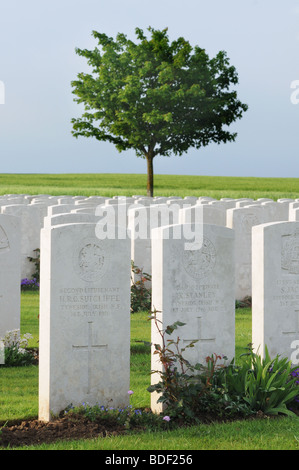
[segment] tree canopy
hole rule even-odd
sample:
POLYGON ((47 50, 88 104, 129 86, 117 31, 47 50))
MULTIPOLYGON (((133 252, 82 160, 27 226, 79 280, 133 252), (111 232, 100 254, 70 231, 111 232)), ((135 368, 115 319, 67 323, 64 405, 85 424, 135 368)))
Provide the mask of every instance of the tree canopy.
POLYGON ((136 28, 136 43, 119 33, 115 40, 105 34, 93 31, 93 35, 100 47, 90 50, 77 48, 75 53, 86 58, 92 68, 91 73, 78 73, 78 79, 72 82, 73 92, 76 96, 75 101, 84 104, 84 112, 81 117, 72 119, 74 136, 94 137, 100 141, 110 141, 120 151, 135 149, 136 155, 147 159, 147 194, 153 196, 153 158, 158 155, 164 156, 181 155, 191 147, 199 148, 212 142, 223 143, 234 141, 237 134, 229 132, 227 127, 237 119, 240 119, 247 106, 239 101, 236 91, 229 88, 238 83, 238 77, 235 67, 230 65, 225 51, 221 51, 211 60, 205 50, 197 46, 193 47, 182 37, 170 42, 167 29, 160 31, 149 27, 150 36, 148 39, 140 28, 136 28))

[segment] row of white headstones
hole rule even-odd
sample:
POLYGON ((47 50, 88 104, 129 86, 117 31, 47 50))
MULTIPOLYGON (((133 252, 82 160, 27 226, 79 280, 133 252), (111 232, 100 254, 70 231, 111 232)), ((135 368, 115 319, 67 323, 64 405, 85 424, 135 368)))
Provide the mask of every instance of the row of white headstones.
MULTIPOLYGON (((102 207, 91 207, 90 213, 55 213, 54 205, 49 206, 40 235, 41 262, 40 273, 39 395, 39 418, 45 422, 70 404, 98 403, 115 407, 128 405, 130 382, 130 303, 131 263, 133 242, 143 247, 143 254, 150 249, 152 282, 152 310, 157 312, 161 330, 178 320, 184 323, 179 333, 181 347, 196 340, 193 348, 186 349, 185 356, 191 362, 205 363, 205 358, 213 353, 232 359, 235 353, 235 307, 238 251, 247 238, 252 242, 249 252, 252 277, 252 346, 263 356, 266 345, 271 356, 281 355, 290 359, 294 365, 299 362, 299 222, 292 220, 261 223, 256 214, 265 214, 269 208, 296 210, 296 201, 267 202, 259 201, 245 207, 225 208, 227 222, 232 219, 240 222, 233 228, 206 219, 210 207, 219 206, 204 198, 191 206, 200 205, 199 219, 193 218, 191 208, 185 208, 183 223, 152 228, 150 246, 146 237, 142 238, 148 218, 143 215, 145 207, 132 208, 126 221, 132 232, 124 231, 120 223, 115 230, 112 217, 116 217, 115 222, 121 222, 120 205, 110 199, 105 204, 114 208, 104 212, 102 207), (186 222, 205 222, 191 225, 186 222), (244 237, 240 241, 241 228, 244 237)), ((1 328, 7 331, 19 325, 19 288, 22 217, 7 214, 6 210, 14 207, 4 207, 0 220, 1 328)), ((160 343, 161 335, 152 321, 152 344, 160 343)), ((152 355, 152 369, 159 371, 161 367, 156 355, 152 355)), ((163 411, 152 393, 152 410, 163 411)), ((152 382, 159 380, 159 373, 152 374, 152 382)), ((152 219, 157 220, 154 209, 152 219)), ((180 206, 177 199, 173 204, 180 206)))

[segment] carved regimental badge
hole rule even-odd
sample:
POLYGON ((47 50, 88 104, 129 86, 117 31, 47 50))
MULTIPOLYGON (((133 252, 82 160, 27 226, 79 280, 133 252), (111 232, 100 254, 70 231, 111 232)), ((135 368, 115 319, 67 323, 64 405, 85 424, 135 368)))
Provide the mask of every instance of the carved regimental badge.
POLYGON ((186 272, 192 277, 196 279, 201 279, 211 273, 214 268, 216 261, 216 251, 214 246, 212 242, 204 236, 202 246, 199 250, 184 250, 183 259, 183 264, 186 272))
POLYGON ((282 236, 282 240, 281 263, 281 267, 284 272, 291 274, 299 274, 299 232, 295 232, 292 234, 282 236))
POLYGON ((92 240, 84 242, 79 250, 79 254, 76 263, 76 270, 81 279, 90 282, 95 281, 102 277, 105 273, 107 265, 107 256, 102 247, 99 243, 92 240))

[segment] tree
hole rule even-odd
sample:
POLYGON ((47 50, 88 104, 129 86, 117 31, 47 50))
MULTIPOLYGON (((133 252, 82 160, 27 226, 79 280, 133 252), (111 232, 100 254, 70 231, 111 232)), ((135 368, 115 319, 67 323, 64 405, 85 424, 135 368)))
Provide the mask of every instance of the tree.
POLYGON ((197 46, 193 49, 188 41, 181 37, 170 43, 166 29, 161 31, 149 28, 151 38, 147 38, 141 29, 136 28, 137 44, 130 40, 123 34, 119 33, 116 40, 93 30, 93 35, 98 41, 100 47, 93 50, 76 49, 77 54, 86 58, 92 69, 92 74, 78 73, 78 80, 72 82, 73 92, 77 97, 74 101, 84 103, 85 111, 80 119, 72 119, 74 136, 94 137, 100 141, 111 141, 120 152, 129 149, 135 149, 137 156, 147 159, 147 194, 152 197, 154 188, 153 161, 155 156, 181 155, 191 147, 199 148, 212 142, 223 143, 234 141, 237 134, 229 132, 226 127, 241 117, 247 106, 238 100, 236 91, 231 91, 229 86, 239 83, 235 67, 230 65, 225 51, 221 51, 211 60, 205 51, 197 46))

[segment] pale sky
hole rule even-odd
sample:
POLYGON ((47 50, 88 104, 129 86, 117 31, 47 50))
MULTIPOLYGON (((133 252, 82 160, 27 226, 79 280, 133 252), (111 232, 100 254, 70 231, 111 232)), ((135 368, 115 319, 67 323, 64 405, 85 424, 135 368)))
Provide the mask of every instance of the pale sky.
POLYGON ((76 79, 78 73, 90 71, 85 59, 76 55, 75 47, 92 49, 98 44, 91 34, 93 29, 113 37, 120 31, 135 41, 135 27, 145 30, 150 26, 158 30, 167 27, 170 41, 182 36, 192 44, 204 48, 211 58, 219 51, 225 49, 231 65, 235 66, 239 77, 238 96, 250 109, 230 128, 239 133, 234 143, 211 145, 203 149, 191 149, 181 157, 155 157, 154 170, 156 174, 173 174, 276 177, 299 177, 299 1, 291 0, 184 0, 125 0, 83 0, 42 0, 0 0, 0 104, 3 84, 5 88, 5 103, 0 105, 0 173, 146 173, 146 161, 136 157, 134 151, 118 152, 112 144, 85 138, 75 139, 71 134, 71 118, 80 116, 82 109, 73 100, 71 81, 76 79))

